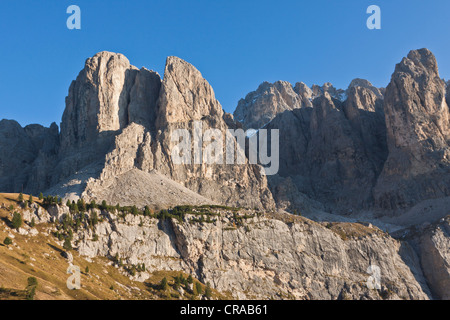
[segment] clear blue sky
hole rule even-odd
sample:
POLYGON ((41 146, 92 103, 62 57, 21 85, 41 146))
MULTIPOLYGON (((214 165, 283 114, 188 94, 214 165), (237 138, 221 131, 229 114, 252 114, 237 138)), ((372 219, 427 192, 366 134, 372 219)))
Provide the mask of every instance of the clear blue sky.
POLYGON ((257 88, 262 81, 286 80, 292 83, 302 81, 307 84, 331 82, 337 87, 346 88, 354 77, 366 78, 378 86, 387 86, 395 65, 412 49, 427 47, 437 55, 441 77, 450 78, 450 0, 425 1, 421 0, 318 0, 269 1, 265 0, 192 0, 181 1, 163 0, 70 0, 0 0, 0 7, 0 118, 15 119, 22 124, 39 123, 47 126, 52 122, 60 122, 69 85, 83 67, 85 59, 102 50, 124 53, 133 65, 157 70, 162 76, 166 57, 172 55, 182 58, 196 66, 213 87, 217 97, 226 111, 233 112, 239 99, 257 88), (368 30, 366 8, 372 4, 380 5, 382 12, 382 30, 368 30), (68 30, 66 8, 72 4, 78 5, 82 12, 82 30, 68 30))

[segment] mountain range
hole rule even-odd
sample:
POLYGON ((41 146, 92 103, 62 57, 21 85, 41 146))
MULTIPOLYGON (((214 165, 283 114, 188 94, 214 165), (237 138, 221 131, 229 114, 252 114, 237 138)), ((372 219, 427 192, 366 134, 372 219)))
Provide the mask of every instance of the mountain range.
MULTIPOLYGON (((66 200, 96 201, 159 210, 182 205, 217 205, 282 215, 284 218, 254 219, 259 231, 254 241, 243 230, 232 236, 220 236, 220 241, 204 240, 195 227, 172 225, 163 249, 148 248, 148 244, 140 248, 147 255, 161 255, 184 260, 164 267, 193 272, 206 282, 215 279, 214 288, 226 291, 249 279, 243 273, 246 269, 251 277, 270 278, 269 291, 273 294, 280 287, 295 298, 342 298, 344 293, 353 298, 373 297, 359 287, 352 287, 352 281, 321 279, 325 273, 337 276, 348 258, 360 265, 358 270, 366 270, 356 252, 369 248, 371 259, 377 256, 388 265, 389 253, 383 252, 385 245, 402 265, 400 274, 394 273, 395 265, 389 265, 390 274, 401 286, 396 289, 394 297, 412 299, 449 297, 450 267, 448 214, 450 206, 450 134, 449 83, 440 77, 436 58, 427 48, 412 51, 398 63, 386 88, 377 88, 365 79, 354 79, 346 90, 334 88, 331 83, 309 87, 301 82, 294 85, 284 81, 265 82, 239 102, 233 115, 225 112, 207 81, 194 66, 177 57, 167 57, 163 79, 156 71, 134 67, 123 54, 101 52, 86 60, 84 68, 70 86, 60 127, 54 123, 48 128, 35 124, 22 127, 14 120, 0 120, 0 192, 57 195, 66 200), (244 164, 175 164, 170 154, 178 142, 172 140, 172 132, 180 129, 193 130, 195 121, 201 121, 204 129, 216 129, 224 133, 230 129, 252 130, 259 136, 261 129, 279 130, 279 172, 265 177, 259 164, 252 164, 246 159, 244 164), (376 225, 378 230, 392 232, 385 237, 378 233, 359 230, 360 242, 331 244, 336 241, 326 230, 329 223, 357 223, 376 225), (227 275, 220 272, 213 252, 219 244, 232 243, 235 236, 241 238, 246 251, 234 251, 232 247, 222 247, 220 260, 246 264, 252 256, 253 265, 240 265, 239 273, 233 269, 227 275), (317 257, 325 240, 337 257, 323 258, 321 265, 297 255, 304 250, 317 257), (300 214, 311 219, 298 225, 284 221, 289 214, 300 214), (263 254, 275 250, 276 263, 263 254), (279 265, 279 272, 272 273, 269 264, 279 265), (364 240, 360 232, 377 239, 364 240), (302 231, 314 238, 298 236, 302 231), (320 273, 320 280, 311 274, 320 273)), ((80 253, 90 257, 112 255, 111 232, 116 232, 131 241, 133 231, 104 225, 98 233, 104 240, 95 245, 81 238, 80 253)), ((253 283, 238 290, 238 297, 266 297, 264 283, 253 283)), ((224 226, 216 226, 208 231, 216 240, 224 226)), ((127 249, 119 248, 130 260, 140 260, 127 249)), ((156 235, 158 231, 149 225, 148 233, 156 235)))

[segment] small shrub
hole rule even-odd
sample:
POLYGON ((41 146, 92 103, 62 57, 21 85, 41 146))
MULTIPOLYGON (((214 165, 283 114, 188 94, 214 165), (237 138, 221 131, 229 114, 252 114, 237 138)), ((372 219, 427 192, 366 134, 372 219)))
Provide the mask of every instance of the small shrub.
POLYGON ((29 300, 34 300, 35 293, 38 282, 36 278, 34 277, 29 277, 27 280, 27 285, 28 283, 26 290, 26 299, 29 300))
POLYGON ((30 277, 27 279, 28 285, 29 286, 37 286, 38 283, 36 278, 34 277, 30 277))
POLYGON ((5 238, 3 243, 7 246, 12 244, 12 239, 8 237, 5 238))
POLYGON ((194 294, 197 295, 201 295, 203 294, 203 290, 202 286, 200 282, 196 282, 194 288, 194 294))
POLYGON ((168 282, 166 277, 164 277, 161 281, 160 285, 160 289, 164 291, 166 291, 168 287, 168 282))
POLYGON ((69 238, 66 238, 64 242, 63 247, 66 251, 68 251, 72 250, 72 247, 71 242, 69 238))

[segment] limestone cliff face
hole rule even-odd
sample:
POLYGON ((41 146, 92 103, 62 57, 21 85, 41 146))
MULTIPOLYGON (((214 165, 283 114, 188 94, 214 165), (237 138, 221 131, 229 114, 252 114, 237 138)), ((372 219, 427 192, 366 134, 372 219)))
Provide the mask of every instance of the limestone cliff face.
POLYGON ((419 236, 419 244, 421 259, 421 263, 424 269, 424 273, 428 282, 433 289, 433 292, 437 299, 450 300, 450 218, 447 216, 438 223, 427 228, 423 234, 419 236))
MULTIPOLYGON (((213 287, 222 292, 229 291, 234 298, 245 299, 449 299, 449 230, 450 215, 435 223, 411 227, 399 231, 394 237, 367 223, 320 223, 285 213, 268 213, 247 209, 234 209, 207 206, 209 219, 199 223, 195 207, 181 219, 159 219, 120 212, 89 209, 87 215, 95 212, 99 218, 99 223, 93 226, 83 224, 73 231, 73 247, 85 258, 104 257, 111 259, 119 257, 125 267, 145 264, 147 270, 130 276, 133 280, 144 281, 155 271, 181 271, 193 275, 204 283, 210 282, 213 287), (368 288, 368 281, 373 274, 369 266, 378 267, 380 272, 380 287, 376 290, 368 288)), ((47 224, 43 235, 48 235, 57 230, 55 221, 63 221, 68 214, 75 218, 66 205, 55 205, 45 209, 36 203, 22 210, 23 221, 30 222, 33 218, 36 224, 47 224)), ((26 225, 19 231, 24 235, 35 235, 40 232, 26 225)))
POLYGON ((62 150, 83 145, 92 141, 98 141, 103 133, 116 132, 126 127, 129 123, 136 122, 140 124, 146 124, 154 121, 154 111, 161 81, 157 73, 144 68, 140 70, 130 64, 124 55, 107 52, 101 52, 86 60, 85 68, 81 71, 77 78, 71 85, 66 102, 66 108, 62 118, 61 131, 62 150))
POLYGON ((389 85, 386 90, 384 108, 386 117, 387 139, 389 154, 381 175, 374 192, 377 203, 381 207, 391 209, 408 207, 421 200, 446 196, 450 195, 450 156, 449 141, 450 133, 449 110, 445 97, 446 93, 446 84, 439 76, 436 59, 432 53, 426 49, 412 51, 397 65, 389 85))
POLYGON ((374 178, 374 171, 366 154, 361 136, 354 130, 342 109, 342 105, 325 93, 325 95, 315 100, 310 124, 311 138, 308 151, 308 164, 312 185, 316 199, 325 202, 332 200, 335 204, 349 208, 354 207, 362 207, 363 203, 367 201, 374 178))
POLYGON ((86 60, 85 68, 81 71, 76 80, 71 84, 61 125, 61 149, 59 154, 60 162, 53 183, 57 183, 73 174, 84 167, 97 161, 103 161, 106 153, 113 147, 115 136, 131 123, 136 123, 149 126, 155 122, 155 116, 156 102, 159 92, 161 80, 157 73, 144 68, 140 70, 130 64, 124 55, 107 52, 101 52, 86 60))
MULTIPOLYGON (((96 211, 103 221, 93 228, 81 229, 74 233, 74 242, 80 254, 89 258, 99 256, 120 258, 125 266, 145 264, 147 270, 132 277, 143 282, 155 270, 183 271, 194 275, 204 283, 210 282, 213 287, 222 292, 228 291, 237 299, 429 299, 433 297, 421 270, 419 259, 408 243, 395 240, 375 227, 341 222, 327 227, 307 219, 285 214, 258 214, 251 210, 244 210, 236 215, 248 217, 237 227, 234 213, 225 209, 217 209, 211 223, 195 222, 196 215, 186 215, 183 221, 171 220, 158 220, 147 217, 128 215, 124 218, 116 213, 96 211), (379 267, 381 274, 380 289, 372 290, 367 287, 368 278, 372 275, 368 269, 372 265, 379 267), (97 240, 92 241, 95 233, 97 240)), ((56 219, 62 219, 66 213, 65 206, 52 208, 50 215, 56 219)))
POLYGON ((343 110, 347 119, 350 123, 353 132, 357 135, 361 142, 365 154, 374 174, 373 178, 377 178, 382 169, 388 153, 386 138, 386 127, 383 106, 384 97, 381 93, 379 89, 371 85, 367 80, 355 79, 351 83, 347 92, 347 99, 343 104, 343 110))
MULTIPOLYGON (((172 158, 172 151, 176 144, 172 140, 172 132, 176 129, 192 129, 194 120, 202 124, 201 136, 207 129, 218 129, 222 135, 224 149, 227 130, 241 127, 230 114, 224 113, 221 105, 215 98, 214 91, 198 70, 190 64, 176 57, 168 57, 163 82, 155 71, 133 67, 124 55, 108 52, 101 52, 86 60, 84 68, 70 87, 59 135, 57 126, 47 129, 36 125, 23 128, 15 122, 1 121, 0 132, 4 137, 0 142, 0 149, 5 151, 0 156, 0 187, 6 191, 28 191, 35 194, 42 192, 61 195, 66 198, 75 199, 81 196, 100 201, 105 197, 112 200, 117 199, 130 204, 171 206, 178 204, 189 204, 189 197, 194 204, 215 203, 272 209, 275 205, 260 167, 256 165, 225 163, 225 151, 222 164, 175 164, 172 158), (142 193, 143 182, 152 183, 157 181, 168 186, 159 188, 174 195, 165 199, 157 189, 142 193), (126 188, 126 179, 137 182, 126 188), (166 203, 169 198, 174 203, 166 203)), ((235 143, 236 153, 244 151, 235 143)), ((200 147, 205 148, 209 142, 205 141, 200 147)))
MULTIPOLYGON (((222 136, 215 137, 219 142, 222 150, 226 150, 226 131, 230 128, 229 124, 232 120, 223 110, 220 104, 215 98, 214 91, 198 70, 190 64, 176 57, 169 57, 166 64, 165 73, 158 102, 157 131, 154 144, 143 152, 143 158, 148 158, 150 148, 154 153, 153 164, 143 161, 142 170, 147 171, 154 169, 170 177, 188 188, 213 201, 230 205, 243 206, 273 208, 274 204, 272 197, 267 185, 267 178, 261 174, 260 166, 247 164, 227 164, 224 151, 221 157, 222 164, 208 164, 204 162, 196 165, 193 152, 190 158, 191 164, 175 164, 172 160, 172 151, 179 141, 172 141, 172 133, 177 129, 187 129, 194 140, 194 122, 201 122, 200 136, 208 129, 218 129, 222 136)), ((243 152, 239 145, 235 143, 236 152, 243 152)), ((204 141, 201 145, 204 152, 208 142, 204 141)), ((195 141, 191 141, 193 147, 195 141)), ((202 160, 206 156, 202 154, 202 160)))
MULTIPOLYGON (((266 128, 279 129, 283 142, 280 146, 280 167, 279 176, 271 178, 271 188, 277 200, 279 196, 286 199, 279 191, 290 189, 289 193, 300 199, 303 194, 328 206, 328 211, 339 212, 353 211, 365 208, 380 210, 382 215, 400 213, 423 200, 450 196, 450 159, 449 138, 450 132, 447 84, 439 76, 436 59, 428 49, 413 50, 396 67, 390 84, 386 89, 374 87, 368 80, 354 79, 344 93, 328 83, 321 87, 315 85, 310 89, 301 82, 294 87, 299 99, 284 110, 279 110, 280 99, 267 100, 264 105, 265 119, 271 119, 266 128)), ((262 118, 257 98, 241 105, 240 114, 243 110, 257 118, 262 118)), ((246 125, 245 118, 236 117, 246 125)))

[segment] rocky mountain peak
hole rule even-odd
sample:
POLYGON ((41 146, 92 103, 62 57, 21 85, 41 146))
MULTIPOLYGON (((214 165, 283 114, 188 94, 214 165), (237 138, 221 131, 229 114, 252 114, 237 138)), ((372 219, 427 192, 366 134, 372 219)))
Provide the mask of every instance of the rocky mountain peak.
POLYGON ((389 85, 386 89, 384 108, 386 117, 387 139, 389 155, 378 183, 375 192, 379 205, 385 208, 398 208, 407 207, 425 198, 435 198, 450 195, 450 176, 448 172, 450 161, 449 141, 450 135, 449 108, 445 100, 446 84, 439 76, 436 59, 428 49, 412 50, 396 67, 389 85))
POLYGON ((436 59, 434 55, 429 49, 424 48, 422 49, 414 50, 410 51, 407 57, 403 58, 401 62, 397 65, 395 70, 394 75, 402 72, 407 73, 413 76, 422 75, 426 74, 430 77, 434 77, 439 76, 438 65, 436 59))
POLYGON ((159 110, 158 127, 162 127, 167 123, 185 122, 191 120, 200 120, 206 117, 216 117, 221 118, 223 115, 223 109, 219 102, 215 99, 215 95, 213 89, 198 70, 191 64, 177 57, 172 56, 167 58, 162 87, 159 97, 159 110))
POLYGON ((234 115, 237 120, 242 122, 245 128, 249 128, 258 129, 262 127, 272 120, 276 115, 285 111, 302 107, 302 100, 294 90, 291 84, 285 81, 278 81, 274 83, 263 82, 256 91, 250 92, 245 98, 240 100, 236 109, 234 115))
POLYGON ((347 97, 352 89, 353 88, 363 88, 368 89, 373 92, 376 96, 378 98, 383 98, 383 94, 381 90, 378 88, 372 85, 372 83, 367 80, 358 78, 354 78, 351 82, 346 91, 347 97))

